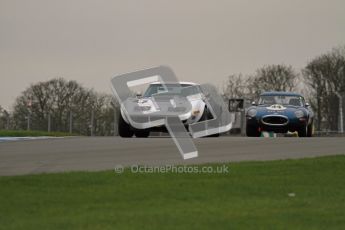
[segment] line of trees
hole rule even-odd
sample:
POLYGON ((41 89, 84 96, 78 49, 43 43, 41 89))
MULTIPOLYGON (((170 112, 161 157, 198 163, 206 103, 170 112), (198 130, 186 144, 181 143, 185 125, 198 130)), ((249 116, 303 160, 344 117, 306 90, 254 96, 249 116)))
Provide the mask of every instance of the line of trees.
MULTIPOLYGON (((339 115, 339 107, 340 96, 345 102, 345 46, 334 48, 328 52, 312 59, 307 64, 300 72, 295 71, 292 66, 283 64, 277 65, 267 65, 261 68, 257 69, 255 73, 250 75, 245 76, 242 74, 233 74, 229 76, 223 90, 224 98, 247 98, 252 100, 256 100, 260 94, 265 91, 294 91, 304 94, 314 110, 316 115, 316 130, 332 130, 334 131, 338 129, 339 115)), ((344 109, 345 104, 342 105, 344 109)))
POLYGON ((67 81, 62 78, 56 78, 48 81, 36 83, 27 88, 16 100, 14 104, 13 111, 11 115, 10 124, 3 109, 0 118, 1 121, 0 128, 22 129, 41 130, 47 130, 63 132, 71 132, 86 135, 113 135, 114 131, 114 112, 118 112, 118 106, 111 95, 98 93, 91 89, 88 89, 82 86, 75 81, 67 81))

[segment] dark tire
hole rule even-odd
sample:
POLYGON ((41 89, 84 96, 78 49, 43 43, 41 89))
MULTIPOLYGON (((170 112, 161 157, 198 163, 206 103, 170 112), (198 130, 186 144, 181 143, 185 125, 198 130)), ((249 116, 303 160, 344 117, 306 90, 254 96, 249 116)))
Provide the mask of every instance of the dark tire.
POLYGON ((308 126, 305 126, 305 125, 301 127, 300 128, 298 131, 298 136, 301 137, 307 137, 308 131, 308 126))
POLYGON ((257 127, 256 126, 252 126, 248 125, 246 127, 246 135, 249 137, 260 137, 261 133, 262 132, 259 132, 257 127))
POLYGON ((120 116, 120 117, 118 125, 118 130, 119 136, 124 138, 128 138, 133 136, 134 132, 129 124, 126 123, 124 119, 123 119, 121 115, 120 116))
POLYGON ((144 130, 135 130, 134 133, 137 138, 147 138, 149 136, 150 132, 150 130, 146 129, 142 129, 144 130))
POLYGON ((218 133, 216 134, 215 134, 207 136, 208 137, 219 137, 221 135, 218 133))
POLYGON ((308 124, 307 133, 307 137, 312 137, 313 135, 313 120, 309 126, 308 124))

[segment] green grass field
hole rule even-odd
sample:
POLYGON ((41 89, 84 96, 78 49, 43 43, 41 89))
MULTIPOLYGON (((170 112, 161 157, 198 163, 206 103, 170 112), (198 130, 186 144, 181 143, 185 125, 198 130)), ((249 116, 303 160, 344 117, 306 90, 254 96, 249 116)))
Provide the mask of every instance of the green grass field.
POLYGON ((9 177, 0 177, 0 229, 148 229, 312 229, 345 229, 345 156, 336 156, 309 159, 262 162, 229 163, 230 172, 226 174, 178 174, 174 173, 162 174, 133 174, 127 168, 123 174, 117 174, 112 171, 98 172, 80 172, 9 177), (289 196, 292 192, 296 196, 289 196))
POLYGON ((47 136, 59 137, 64 136, 74 136, 77 134, 73 134, 62 132, 56 132, 38 131, 34 131, 16 130, 0 130, 0 137, 28 137, 47 136))

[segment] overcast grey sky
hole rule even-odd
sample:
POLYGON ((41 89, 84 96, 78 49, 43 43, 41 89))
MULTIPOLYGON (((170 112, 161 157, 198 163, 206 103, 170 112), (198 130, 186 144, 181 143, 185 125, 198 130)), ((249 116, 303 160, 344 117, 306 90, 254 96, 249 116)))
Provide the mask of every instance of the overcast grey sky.
POLYGON ((0 105, 10 108, 18 94, 32 83, 58 77, 76 80, 87 87, 92 87, 99 91, 110 92, 110 78, 114 75, 159 65, 167 65, 172 67, 180 80, 221 85, 230 73, 252 73, 257 68, 267 64, 290 64, 297 68, 303 67, 310 58, 327 51, 336 46, 345 44, 345 0, 229 0, 225 1, 177 0, 122 0, 55 0, 0 0, 0 105))

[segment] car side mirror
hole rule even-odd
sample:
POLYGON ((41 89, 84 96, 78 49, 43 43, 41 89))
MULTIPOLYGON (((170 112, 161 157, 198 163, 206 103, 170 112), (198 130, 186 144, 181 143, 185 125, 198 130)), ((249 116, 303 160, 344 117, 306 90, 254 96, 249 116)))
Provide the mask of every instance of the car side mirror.
POLYGON ((307 108, 311 106, 310 105, 307 101, 305 104, 306 109, 307 108))
POLYGON ((136 96, 137 98, 141 98, 142 97, 142 93, 140 92, 136 92, 136 96))
POLYGON ((256 106, 257 105, 255 101, 254 100, 251 104, 253 105, 251 106, 256 106))

